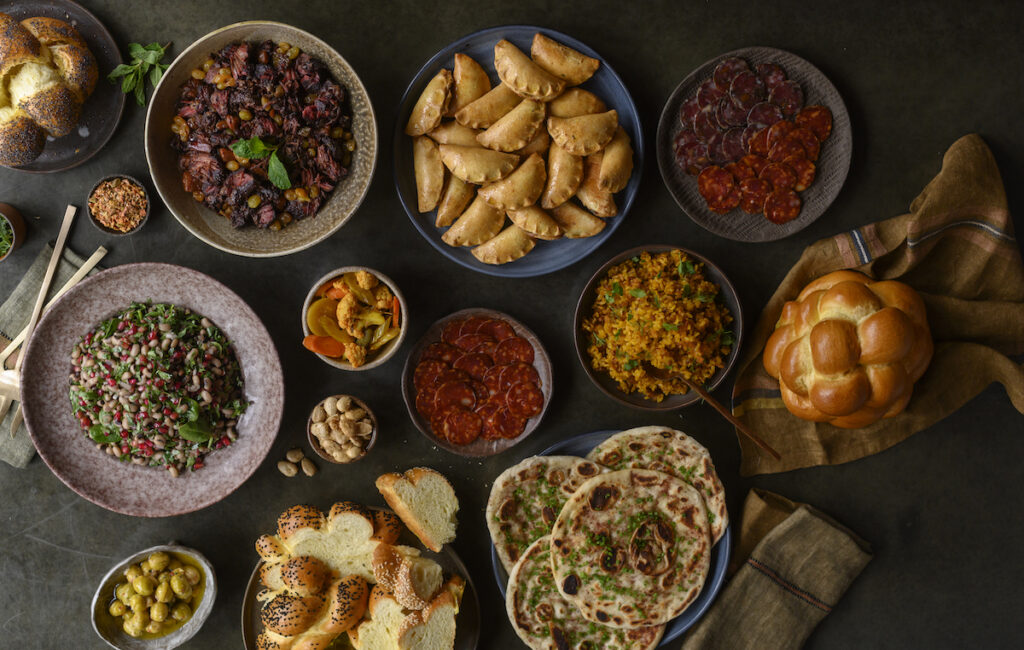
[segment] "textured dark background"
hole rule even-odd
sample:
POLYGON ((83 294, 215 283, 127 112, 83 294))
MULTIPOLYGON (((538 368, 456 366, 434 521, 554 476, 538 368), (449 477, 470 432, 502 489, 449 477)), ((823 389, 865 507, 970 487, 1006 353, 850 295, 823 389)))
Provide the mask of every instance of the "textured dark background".
MULTIPOLYGON (((750 486, 764 487, 828 511, 872 543, 877 556, 809 640, 812 648, 1009 648, 1024 645, 1024 630, 1018 624, 1024 575, 1022 502, 1024 422, 1000 388, 989 388, 956 414, 884 453, 843 466, 816 468, 748 479, 738 477, 738 450, 733 431, 708 407, 694 406, 679 414, 650 415, 620 406, 601 395, 586 377, 572 348, 571 311, 587 277, 609 256, 637 244, 670 243, 690 247, 717 262, 733 280, 751 322, 803 247, 823 237, 900 213, 939 169, 942 153, 958 136, 977 131, 989 142, 1007 182, 1011 209, 1022 209, 1024 49, 1019 39, 1024 12, 1017 2, 563 2, 248 2, 87 2, 125 48, 129 41, 173 41, 173 54, 212 29, 240 20, 263 18, 288 22, 320 36, 342 53, 361 75, 375 105, 382 137, 376 178, 358 215, 334 237, 301 254, 269 260, 244 259, 219 252, 191 237, 158 202, 144 231, 127 239, 106 239, 80 216, 70 236, 70 247, 86 256, 101 243, 111 249, 105 265, 160 260, 196 268, 228 284, 255 308, 278 344, 288 387, 284 421, 277 443, 261 469, 233 495, 200 513, 160 520, 135 519, 111 513, 82 500, 60 483, 38 459, 25 470, 0 468, 0 648, 100 648, 89 626, 89 601, 102 573, 126 554, 174 538, 201 549, 215 563, 221 588, 212 617, 188 648, 240 647, 239 618, 243 588, 257 557, 251 544, 287 506, 304 501, 325 507, 338 498, 383 503, 372 484, 376 474, 424 463, 450 476, 462 502, 460 533, 455 545, 474 577, 483 608, 482 648, 518 647, 491 574, 482 510, 491 481, 503 468, 563 438, 592 430, 661 423, 682 428, 710 447, 724 481, 735 518, 750 486), (637 202, 618 232, 590 258, 552 275, 517 282, 475 274, 445 259, 420 238, 401 209, 392 184, 391 134, 401 93, 423 62, 448 42, 485 26, 533 23, 566 32, 597 49, 623 78, 641 111, 649 151, 637 202), (818 66, 836 84, 852 115, 855 146, 849 178, 832 208, 812 226, 787 240, 768 244, 739 244, 705 233, 680 212, 664 188, 654 161, 654 134, 661 106, 677 83, 699 64, 720 53, 749 45, 770 45, 794 52, 818 66), (468 461, 433 447, 414 429, 401 402, 399 381, 404 354, 433 320, 469 305, 502 309, 525 321, 543 339, 555 363, 555 397, 542 427, 526 442, 496 458, 468 461), (309 284, 334 267, 358 263, 379 269, 398 281, 410 303, 412 329, 403 350, 388 364, 366 373, 337 372, 300 348, 299 311, 309 284), (284 479, 273 466, 287 449, 304 441, 304 419, 318 398, 340 391, 367 399, 381 419, 380 440, 371 457, 351 467, 323 465, 315 478, 284 479)), ((61 174, 31 176, 0 168, 0 199, 19 206, 29 220, 29 242, 0 266, 0 299, 7 296, 46 240, 55 238, 65 203, 81 204, 96 179, 119 171, 147 178, 142 139, 144 112, 131 102, 111 144, 85 165, 61 174)), ((727 400, 731 382, 717 396, 727 400)))

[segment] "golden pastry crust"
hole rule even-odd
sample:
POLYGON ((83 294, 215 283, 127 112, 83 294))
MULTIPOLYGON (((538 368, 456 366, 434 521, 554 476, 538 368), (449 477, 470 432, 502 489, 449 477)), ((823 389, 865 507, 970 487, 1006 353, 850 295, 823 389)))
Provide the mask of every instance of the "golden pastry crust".
POLYGON ((455 115, 456 121, 465 126, 473 128, 487 128, 519 104, 523 99, 504 83, 500 83, 483 96, 459 110, 455 115))
POLYGON ((478 129, 471 128, 460 124, 456 121, 441 122, 442 123, 427 134, 429 137, 439 144, 453 144, 465 146, 479 146, 476 137, 481 131, 478 129))
POLYGON ((544 160, 537 154, 531 154, 517 169, 504 179, 481 187, 478 191, 478 196, 485 200, 491 205, 503 211, 509 209, 526 207, 536 202, 545 186, 546 174, 544 160))
POLYGON ((506 210, 507 214, 512 222, 532 237, 545 240, 555 240, 562 236, 563 231, 556 221, 542 209, 533 204, 524 208, 506 210))
POLYGON ((599 187, 599 178, 604 154, 603 150, 586 157, 584 161, 584 178, 576 194, 581 203, 592 213, 597 216, 606 218, 615 216, 618 212, 612 193, 599 187))
POLYGON ((513 172, 519 160, 518 155, 494 151, 481 147, 469 147, 457 145, 440 145, 439 149, 443 163, 454 175, 467 182, 477 184, 493 182, 501 179, 513 172))
POLYGON ((569 88, 561 95, 547 104, 548 116, 567 118, 590 114, 603 113, 608 110, 604 102, 588 91, 578 88, 569 88))
POLYGON ((555 208, 564 203, 576 194, 583 180, 584 168, 583 157, 571 154, 557 144, 553 142, 548 152, 548 175, 546 187, 541 197, 541 207, 549 210, 555 208))
POLYGON ((463 212, 473 199, 476 193, 476 187, 449 173, 447 182, 438 205, 435 221, 435 226, 441 228, 450 226, 463 212))
POLYGON ((535 138, 537 132, 541 130, 546 114, 544 104, 530 99, 526 99, 476 137, 478 144, 493 149, 506 152, 513 152, 523 148, 535 138))
POLYGON ((484 243, 499 233, 505 220, 505 216, 503 211, 490 205, 482 197, 478 196, 470 206, 442 236, 442 241, 451 246, 474 246, 484 243))
POLYGON ((419 136, 414 139, 413 145, 414 151, 414 172, 417 189, 417 206, 420 213, 428 212, 434 209, 437 205, 444 186, 445 170, 437 144, 427 136, 419 136))
POLYGON ((584 238, 596 235, 604 229, 606 225, 605 221, 593 215, 570 200, 551 211, 551 215, 563 230, 563 236, 570 239, 579 238, 584 238))
POLYGON ((441 69, 427 84, 413 108, 405 128, 405 134, 412 136, 421 136, 435 129, 440 123, 442 118, 448 107, 451 97, 452 73, 446 69, 441 69))
POLYGON ((560 95, 565 86, 565 82, 542 68, 509 41, 503 39, 494 46, 494 63, 500 79, 520 96, 543 102, 549 101, 560 95))
POLYGON ((535 240, 517 226, 513 224, 506 228, 500 233, 490 240, 472 250, 472 254, 482 263, 498 265, 510 262, 519 259, 531 251, 535 245, 535 240))
POLYGON ((462 53, 456 53, 454 57, 453 76, 454 83, 453 96, 446 115, 453 116, 464 107, 483 96, 491 90, 491 82, 485 70, 474 59, 462 53))
POLYGON ((630 139, 622 127, 620 126, 611 140, 603 151, 602 161, 598 178, 598 188, 613 193, 617 193, 625 188, 629 181, 633 167, 633 152, 630 139))
POLYGON ((618 124, 618 116, 616 110, 610 110, 604 113, 584 115, 570 118, 549 117, 547 121, 549 131, 553 140, 570 153, 577 155, 588 156, 601 150, 609 143, 615 134, 618 124))
POLYGON ((600 66, 600 60, 585 55, 578 51, 555 41, 537 32, 534 37, 531 47, 531 56, 538 65, 550 73, 563 80, 570 86, 578 85, 591 78, 600 66))

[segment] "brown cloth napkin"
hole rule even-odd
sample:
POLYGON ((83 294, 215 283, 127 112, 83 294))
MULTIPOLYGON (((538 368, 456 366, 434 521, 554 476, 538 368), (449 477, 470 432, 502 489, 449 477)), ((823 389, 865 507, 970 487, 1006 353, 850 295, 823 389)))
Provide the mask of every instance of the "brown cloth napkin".
POLYGON ((872 557, 869 545, 853 533, 813 507, 793 502, 773 493, 754 489, 750 492, 745 502, 739 537, 729 570, 736 572, 704 617, 687 634, 681 650, 778 650, 801 647, 818 623, 829 613, 872 557))
MULTIPOLYGON (((0 307, 0 352, 12 341, 28 323, 53 250, 52 244, 46 244, 12 293, 0 307)), ((10 433, 10 424, 16 408, 12 406, 0 424, 0 460, 18 468, 25 468, 36 452, 23 422, 14 437, 10 433)), ((65 247, 48 292, 46 303, 50 300, 82 265, 86 260, 65 247)), ((17 357, 24 349, 23 345, 5 363, 6 368, 13 368, 17 357)), ((90 271, 90 275, 99 271, 99 266, 90 271)))
POLYGON ((809 245, 764 308, 741 364, 733 395, 734 413, 782 454, 780 462, 772 459, 741 437, 743 475, 779 472, 808 466, 844 463, 883 451, 957 410, 995 380, 1002 383, 1016 409, 1024 414, 1024 366, 1007 357, 1024 353, 1024 272, 1000 174, 990 150, 978 135, 968 135, 957 140, 944 156, 941 171, 911 204, 910 213, 866 226, 809 245), (926 304, 929 323, 936 346, 929 368, 915 386, 912 398, 904 413, 858 430, 840 429, 828 424, 808 422, 791 415, 782 404, 777 381, 766 373, 761 361, 764 348, 786 301, 794 299, 808 282, 830 272, 851 267, 879 279, 898 279, 919 290, 926 304))

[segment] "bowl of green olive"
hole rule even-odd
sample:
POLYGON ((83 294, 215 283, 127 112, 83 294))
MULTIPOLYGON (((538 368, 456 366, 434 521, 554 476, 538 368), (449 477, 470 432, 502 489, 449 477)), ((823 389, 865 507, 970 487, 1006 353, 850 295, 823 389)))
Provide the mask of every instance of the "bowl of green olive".
POLYGON ((143 550, 125 559, 105 575, 92 600, 92 619, 94 630, 110 646, 119 650, 169 650, 183 644, 196 634, 212 610, 216 594, 216 580, 212 565, 203 555, 194 549, 170 543, 143 550))

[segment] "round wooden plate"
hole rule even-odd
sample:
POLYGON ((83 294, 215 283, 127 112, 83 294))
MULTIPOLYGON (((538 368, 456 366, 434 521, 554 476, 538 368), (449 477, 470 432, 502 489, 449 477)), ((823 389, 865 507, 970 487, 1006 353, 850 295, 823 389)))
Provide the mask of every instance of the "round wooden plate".
POLYGON ((833 202, 845 181, 849 169, 852 150, 852 134, 848 112, 838 91, 823 73, 810 63, 795 54, 769 47, 748 47, 719 55, 700 66, 678 85, 666 103, 661 115, 656 136, 658 165, 664 182, 677 203, 696 224, 717 235, 742 242, 762 242, 778 240, 800 231, 818 219, 833 202), (710 78, 717 64, 727 57, 740 57, 752 65, 769 62, 777 63, 785 69, 788 78, 799 82, 804 93, 806 105, 820 104, 829 108, 833 116, 833 132, 822 144, 814 182, 806 191, 799 193, 804 205, 798 217, 784 224, 775 224, 767 220, 763 214, 749 214, 738 208, 724 215, 712 212, 698 191, 696 177, 689 175, 676 164, 673 148, 674 137, 683 128, 679 119, 680 108, 687 99, 695 94, 701 83, 710 78))

